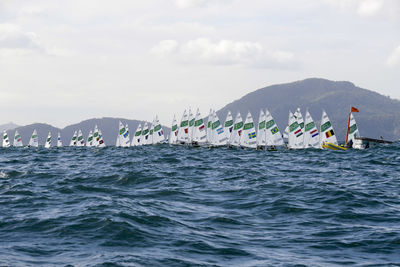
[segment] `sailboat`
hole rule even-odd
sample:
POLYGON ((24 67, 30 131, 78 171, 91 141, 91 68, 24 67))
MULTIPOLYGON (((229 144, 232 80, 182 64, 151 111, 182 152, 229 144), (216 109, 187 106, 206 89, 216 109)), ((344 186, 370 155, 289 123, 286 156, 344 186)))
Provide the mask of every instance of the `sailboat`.
POLYGON ((147 139, 147 144, 149 145, 153 144, 153 140, 154 124, 154 119, 150 126, 149 131, 149 135, 147 139))
POLYGON ((124 135, 123 134, 123 139, 121 139, 121 141, 123 140, 124 142, 125 143, 121 143, 121 146, 125 147, 129 147, 130 145, 130 136, 129 127, 127 123, 125 126, 126 131, 124 135))
POLYGON ((307 148, 313 147, 314 148, 319 148, 320 146, 320 136, 318 130, 312 117, 308 110, 306 111, 305 120, 304 139, 304 147, 307 148))
POLYGON ((189 113, 188 120, 189 124, 188 131, 188 139, 187 143, 190 144, 191 144, 192 140, 192 134, 195 121, 195 118, 191 110, 191 108, 189 108, 189 113))
POLYGON ((189 125, 188 117, 186 109, 183 114, 178 132, 177 140, 179 144, 186 144, 188 143, 189 125))
POLYGON ((244 148, 254 148, 254 150, 257 146, 257 141, 256 143, 257 138, 256 131, 254 124, 253 118, 252 117, 250 111, 249 111, 246 117, 246 119, 243 128, 240 140, 240 146, 244 148))
POLYGON ((83 134, 81 130, 79 130, 78 133, 77 141, 76 142, 76 146, 80 147, 85 146, 85 142, 83 136, 83 134))
POLYGON ((74 133, 71 140, 69 145, 70 147, 78 145, 77 144, 77 131, 74 131, 74 133))
POLYGON ((29 144, 28 146, 33 147, 38 147, 39 145, 38 141, 38 137, 36 129, 35 128, 30 139, 29 144))
POLYGON ((277 125, 268 109, 265 113, 266 119, 266 142, 267 150, 275 150, 277 145, 278 146, 282 146, 284 145, 284 141, 277 125))
POLYGON ((3 134, 3 138, 2 147, 10 147, 10 144, 8 135, 6 131, 4 129, 3 134))
POLYGON ((262 111, 264 110, 260 110, 259 117, 258 125, 257 140, 257 149, 261 150, 265 149, 266 145, 266 117, 264 112, 262 111))
POLYGON ((147 145, 147 140, 149 136, 149 133, 148 124, 149 123, 145 122, 142 133, 140 140, 140 145, 147 145))
POLYGON ((49 132, 47 137, 46 140, 45 144, 45 148, 50 148, 51 146, 51 132, 49 132))
POLYGON ((93 145, 93 134, 92 130, 90 130, 88 136, 86 144, 87 147, 92 147, 93 145))
POLYGON ((94 147, 98 147, 99 145, 99 130, 97 125, 96 124, 93 132, 93 141, 92 146, 94 147))
POLYGON ((129 129, 126 127, 129 125, 124 126, 122 122, 120 120, 119 122, 119 133, 116 143, 117 141, 116 146, 127 147, 128 147, 130 143, 129 138, 129 129))
POLYGON ((302 130, 299 123, 297 119, 291 111, 289 111, 289 118, 288 123, 289 127, 288 142, 288 148, 291 149, 299 149, 304 148, 304 141, 303 143, 304 138, 302 130))
POLYGON ((13 146, 16 147, 21 147, 23 146, 21 137, 17 130, 16 129, 14 138, 14 142, 13 146))
POLYGON ((57 147, 62 147, 62 142, 60 133, 58 133, 57 142, 57 147))
POLYGON ((154 121, 155 125, 153 131, 153 138, 152 140, 153 144, 157 144, 163 142, 165 139, 164 132, 158 118, 158 116, 157 115, 154 121))
POLYGON ((131 146, 139 146, 140 144, 141 132, 142 134, 141 128, 141 124, 139 124, 136 130, 131 142, 131 146))
MULTIPOLYGON (((355 112, 359 112, 359 110, 357 108, 351 107, 348 120, 347 131, 345 145, 347 147, 353 147, 356 137, 359 137, 359 133, 357 125, 354 117, 352 113, 355 112)), ((357 148, 359 148, 359 146, 354 147, 357 148)))
POLYGON ((101 148, 106 146, 104 141, 103 138, 101 130, 98 131, 99 135, 98 139, 99 137, 98 146, 99 147, 101 148))
POLYGON ((206 144, 207 140, 206 139, 206 128, 203 119, 199 110, 198 108, 197 110, 195 120, 193 128, 192 136, 192 140, 191 144, 194 146, 198 146, 206 144))
POLYGON ((219 146, 223 146, 227 144, 228 140, 224 131, 224 129, 215 111, 214 110, 212 123, 211 138, 211 146, 215 147, 219 146))
POLYGON ((207 121, 207 125, 206 134, 207 143, 211 144, 211 137, 212 123, 213 115, 213 111, 211 108, 209 114, 207 121))
POLYGON ((171 127, 171 132, 169 136, 169 144, 172 145, 177 143, 178 127, 176 119, 176 116, 174 115, 171 127))
POLYGON ((297 108, 296 112, 294 113, 294 117, 295 117, 302 131, 303 132, 304 132, 304 128, 305 124, 304 121, 300 108, 297 108))
POLYGON ((233 126, 233 130, 229 140, 229 146, 232 147, 240 147, 240 139, 243 128, 244 123, 240 113, 239 111, 236 116, 235 121, 233 126))
POLYGON ((339 146, 337 140, 336 136, 334 132, 333 127, 325 110, 323 110, 321 122, 320 135, 321 133, 320 141, 321 147, 325 149, 338 150, 346 150, 346 148, 339 146))
POLYGON ((228 111, 225 121, 224 126, 224 131, 228 140, 228 144, 231 137, 233 129, 233 119, 232 115, 230 111, 228 111))

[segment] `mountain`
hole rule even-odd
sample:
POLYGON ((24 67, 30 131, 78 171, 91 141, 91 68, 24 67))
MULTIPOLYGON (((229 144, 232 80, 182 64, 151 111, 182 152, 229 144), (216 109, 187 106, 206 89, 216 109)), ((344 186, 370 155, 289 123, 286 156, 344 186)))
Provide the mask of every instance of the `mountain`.
MULTIPOLYGON (((62 141, 64 145, 69 145, 72 136, 74 131, 81 129, 85 140, 86 140, 90 130, 93 130, 96 123, 102 132, 104 141, 105 141, 106 145, 115 145, 119 127, 119 121, 128 124, 131 139, 139 123, 141 123, 143 128, 144 122, 142 121, 125 119, 123 118, 114 118, 106 117, 102 118, 95 118, 83 121, 79 123, 68 126, 62 129, 54 127, 50 125, 42 123, 37 123, 18 127, 12 130, 7 130, 11 142, 11 144, 15 134, 15 130, 18 130, 21 136, 23 144, 27 145, 34 129, 38 131, 39 144, 44 146, 49 130, 52 134, 52 145, 56 144, 58 132, 60 132, 62 141)), ((168 134, 170 128, 163 126, 163 128, 168 134)))
POLYGON ((314 78, 304 80, 291 83, 274 85, 259 89, 244 96, 220 109, 217 113, 223 122, 229 109, 232 112, 234 117, 239 110, 244 119, 248 111, 252 112, 253 119, 257 122, 260 109, 268 108, 282 132, 288 124, 288 112, 290 109, 293 113, 299 106, 304 114, 307 108, 317 123, 321 120, 322 110, 325 109, 331 121, 339 140, 345 140, 348 115, 351 106, 357 107, 361 112, 354 114, 361 135, 366 137, 377 138, 383 137, 390 140, 397 140, 400 136, 400 101, 391 99, 390 98, 369 90, 360 88, 349 82, 343 81, 332 81, 324 79, 314 78))
POLYGON ((11 130, 16 128, 20 126, 16 124, 15 124, 12 122, 6 124, 0 125, 0 132, 3 132, 5 130, 11 130))

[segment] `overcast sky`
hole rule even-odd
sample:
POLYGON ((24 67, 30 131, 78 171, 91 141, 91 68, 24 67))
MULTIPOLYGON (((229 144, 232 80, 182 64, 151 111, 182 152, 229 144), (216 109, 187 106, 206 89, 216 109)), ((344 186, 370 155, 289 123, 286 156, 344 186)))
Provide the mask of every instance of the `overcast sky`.
POLYGON ((162 123, 169 125, 175 112, 179 119, 185 107, 200 108, 204 116, 210 108, 218 109, 249 92, 268 85, 299 80, 311 77, 350 81, 361 87, 400 99, 400 0, 168 0, 30 0, 0 0, 0 124, 12 121, 21 125, 37 122, 47 122, 59 128, 88 118, 108 116, 150 120, 158 113, 162 123))

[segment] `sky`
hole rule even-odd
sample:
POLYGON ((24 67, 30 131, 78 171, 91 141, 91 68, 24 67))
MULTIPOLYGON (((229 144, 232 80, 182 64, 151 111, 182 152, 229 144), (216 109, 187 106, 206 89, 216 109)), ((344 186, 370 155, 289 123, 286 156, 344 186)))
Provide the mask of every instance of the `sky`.
POLYGON ((400 100, 400 0, 166 0, 29 0, 0 0, 0 124, 12 122, 22 125, 38 122, 45 122, 57 127, 63 127, 89 118, 118 117, 151 121, 156 114, 163 124, 170 125, 175 113, 179 120, 184 108, 200 109, 205 116, 210 108, 218 109, 252 91, 270 85, 295 81, 313 77, 350 81, 363 88, 372 90, 400 100))

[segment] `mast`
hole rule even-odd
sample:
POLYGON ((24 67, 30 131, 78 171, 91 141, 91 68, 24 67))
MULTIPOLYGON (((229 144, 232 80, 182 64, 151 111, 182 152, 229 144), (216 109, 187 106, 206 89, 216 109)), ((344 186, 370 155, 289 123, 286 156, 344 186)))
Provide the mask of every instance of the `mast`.
POLYGON ((346 147, 348 142, 348 138, 350 123, 350 117, 352 109, 351 107, 348 118, 347 132, 346 130, 346 133, 345 145, 346 147))

